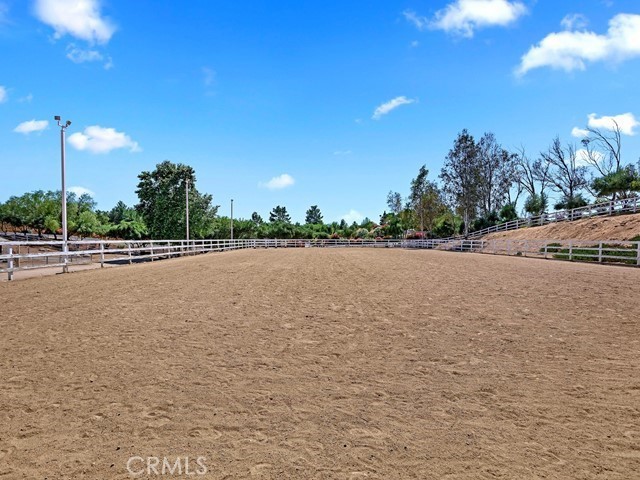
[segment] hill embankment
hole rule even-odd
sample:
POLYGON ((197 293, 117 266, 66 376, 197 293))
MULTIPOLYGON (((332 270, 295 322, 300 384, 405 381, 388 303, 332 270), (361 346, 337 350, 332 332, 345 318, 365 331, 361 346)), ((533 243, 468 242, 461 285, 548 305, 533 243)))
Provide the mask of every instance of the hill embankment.
POLYGON ((636 214, 596 217, 570 222, 561 222, 535 227, 522 228, 518 230, 492 233, 483 237, 483 239, 538 239, 567 240, 571 239, 582 240, 619 240, 623 241, 635 239, 640 239, 640 213, 636 214))

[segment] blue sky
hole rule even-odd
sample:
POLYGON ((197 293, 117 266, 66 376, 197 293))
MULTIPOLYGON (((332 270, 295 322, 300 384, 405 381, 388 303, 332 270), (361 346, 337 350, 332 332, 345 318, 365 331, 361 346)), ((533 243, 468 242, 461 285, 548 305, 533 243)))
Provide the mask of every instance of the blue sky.
POLYGON ((635 162, 640 155, 638 79, 640 75, 640 6, 636 0, 538 0, 276 1, 226 2, 211 0, 0 0, 0 143, 2 147, 0 200, 35 189, 60 189, 59 132, 53 121, 54 114, 73 121, 68 130, 68 185, 92 191, 100 209, 109 209, 119 200, 135 205, 137 174, 166 159, 195 167, 198 190, 212 194, 221 214, 229 214, 229 200, 233 197, 235 216, 247 217, 257 210, 264 218, 275 205, 285 205, 295 221, 303 221, 307 207, 318 204, 326 220, 379 218, 389 189, 406 194, 410 180, 425 163, 435 179, 458 132, 465 127, 478 137, 491 130, 509 150, 523 146, 534 156, 558 134, 566 142, 580 142, 571 132, 592 123, 606 126, 613 116, 628 130, 623 140, 625 162, 635 162))

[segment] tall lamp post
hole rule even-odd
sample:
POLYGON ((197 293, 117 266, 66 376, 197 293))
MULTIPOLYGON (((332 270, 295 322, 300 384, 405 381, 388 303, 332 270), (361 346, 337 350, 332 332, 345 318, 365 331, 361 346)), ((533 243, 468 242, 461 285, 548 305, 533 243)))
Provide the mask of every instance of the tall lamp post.
POLYGON ((56 120, 58 125, 61 129, 60 135, 61 149, 61 191, 62 213, 61 211, 62 223, 63 251, 64 255, 63 266, 63 273, 68 273, 68 258, 67 254, 68 250, 67 211, 66 186, 66 174, 65 141, 65 133, 67 128, 71 125, 71 121, 67 120, 66 122, 62 123, 60 116, 54 116, 54 120, 56 120))
POLYGON ((230 238, 233 242, 234 235, 233 226, 233 199, 231 199, 231 207, 230 226, 230 238))
POLYGON ((190 180, 191 179, 187 178, 185 183, 186 197, 186 230, 187 248, 189 248, 190 237, 189 224, 189 194, 190 180))

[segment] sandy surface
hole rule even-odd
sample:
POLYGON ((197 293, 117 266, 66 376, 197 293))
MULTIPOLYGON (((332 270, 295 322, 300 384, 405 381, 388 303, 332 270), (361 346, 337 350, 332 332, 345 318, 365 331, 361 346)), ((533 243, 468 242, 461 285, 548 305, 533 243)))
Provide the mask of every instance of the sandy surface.
POLYGON ((617 240, 624 241, 640 236, 640 212, 639 214, 619 215, 607 217, 598 217, 570 222, 555 223, 537 227, 532 227, 506 232, 490 233, 482 238, 486 239, 498 239, 502 238, 519 239, 540 239, 563 240, 573 239, 582 240, 617 240))
POLYGON ((187 458, 206 457, 207 475, 169 478, 271 478, 330 479, 479 478, 636 479, 640 470, 640 270, 625 268, 472 254, 392 249, 283 249, 229 252, 0 284, 0 479, 128 479, 127 461, 131 456, 187 458))

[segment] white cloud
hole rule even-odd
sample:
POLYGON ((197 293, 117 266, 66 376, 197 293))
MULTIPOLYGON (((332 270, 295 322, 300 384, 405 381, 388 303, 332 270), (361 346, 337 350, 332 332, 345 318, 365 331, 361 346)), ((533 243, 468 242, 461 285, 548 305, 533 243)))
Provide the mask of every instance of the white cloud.
POLYGON ((404 10, 403 14, 406 20, 413 24, 418 30, 423 30, 427 28, 429 24, 429 20, 426 17, 420 16, 415 12, 411 10, 404 10))
POLYGON ((24 97, 19 98, 17 101, 20 103, 31 103, 34 97, 32 93, 30 93, 24 97))
POLYGON ((47 129, 49 122, 46 120, 37 120, 33 119, 33 120, 23 122, 18 125, 13 131, 17 133, 21 133, 27 135, 33 132, 41 131, 47 129))
POLYGON ((291 175, 285 173, 278 176, 274 177, 266 183, 260 182, 258 186, 266 188, 270 190, 274 190, 283 189, 288 187, 294 185, 295 181, 291 175))
POLYGON ((353 151, 349 150, 336 150, 338 151, 334 151, 333 154, 335 156, 344 156, 351 155, 353 151))
POLYGON ((564 17, 561 22, 561 26, 566 30, 581 30, 585 29, 588 25, 588 19, 584 15, 580 14, 571 14, 564 17))
POLYGON ((95 193, 89 189, 86 188, 81 186, 72 186, 67 189, 68 191, 73 193, 77 196, 79 197, 84 194, 88 194, 92 197, 94 197, 95 193))
POLYGON ((351 209, 348 213, 342 216, 341 219, 345 220, 348 224, 352 224, 353 222, 360 223, 361 223, 364 218, 365 218, 364 215, 357 211, 353 209, 351 209))
POLYGON ((102 61, 104 57, 101 53, 95 50, 78 48, 73 44, 69 44, 67 48, 67 53, 66 57, 75 63, 80 63, 98 61, 102 61))
POLYGON ((404 96, 399 96, 377 107, 374 112, 372 118, 376 120, 387 114, 393 110, 403 105, 415 103, 416 99, 409 99, 404 96))
POLYGON ((413 41, 410 43, 410 47, 412 48, 416 48, 421 44, 417 41, 413 41))
POLYGON ((585 129, 582 129, 578 127, 574 127, 571 132, 571 134, 573 137, 582 139, 589 136, 589 131, 585 129))
POLYGON ((118 132, 113 128, 106 128, 96 125, 85 128, 83 133, 78 132, 69 136, 68 140, 71 145, 78 150, 82 151, 86 150, 92 153, 107 153, 115 149, 125 148, 132 152, 140 152, 141 150, 137 142, 133 141, 129 136, 122 132, 118 132))
POLYGON ((522 57, 520 66, 516 69, 516 74, 521 76, 536 68, 548 67, 567 71, 580 70, 585 70, 587 64, 601 61, 620 62, 640 55, 640 15, 630 14, 618 14, 609 21, 609 27, 607 33, 603 35, 588 31, 564 31, 547 35, 541 42, 534 46, 522 57))
POLYGON ((0 103, 2 103, 6 102, 8 98, 8 94, 7 90, 4 86, 0 86, 0 103))
MULTIPOLYGON (((433 21, 428 23, 430 27, 470 38, 474 35, 474 31, 483 27, 500 26, 507 26, 512 24, 528 12, 525 5, 519 1, 501 0, 457 0, 437 12, 433 21)), ((418 17, 423 26, 425 18, 418 17)), ((418 26, 415 20, 413 23, 418 26)))
POLYGON ((115 26, 107 19, 101 16, 101 0, 36 0, 35 7, 35 14, 40 21, 52 27, 55 31, 54 38, 58 39, 68 34, 76 38, 84 40, 92 44, 96 43, 103 44, 107 43, 115 31, 115 26))
POLYGON ((622 134, 632 136, 638 133, 634 130, 640 125, 640 123, 632 113, 626 113, 614 116, 605 116, 599 117, 595 114, 588 114, 588 126, 595 129, 600 129, 615 130, 616 123, 622 134))

